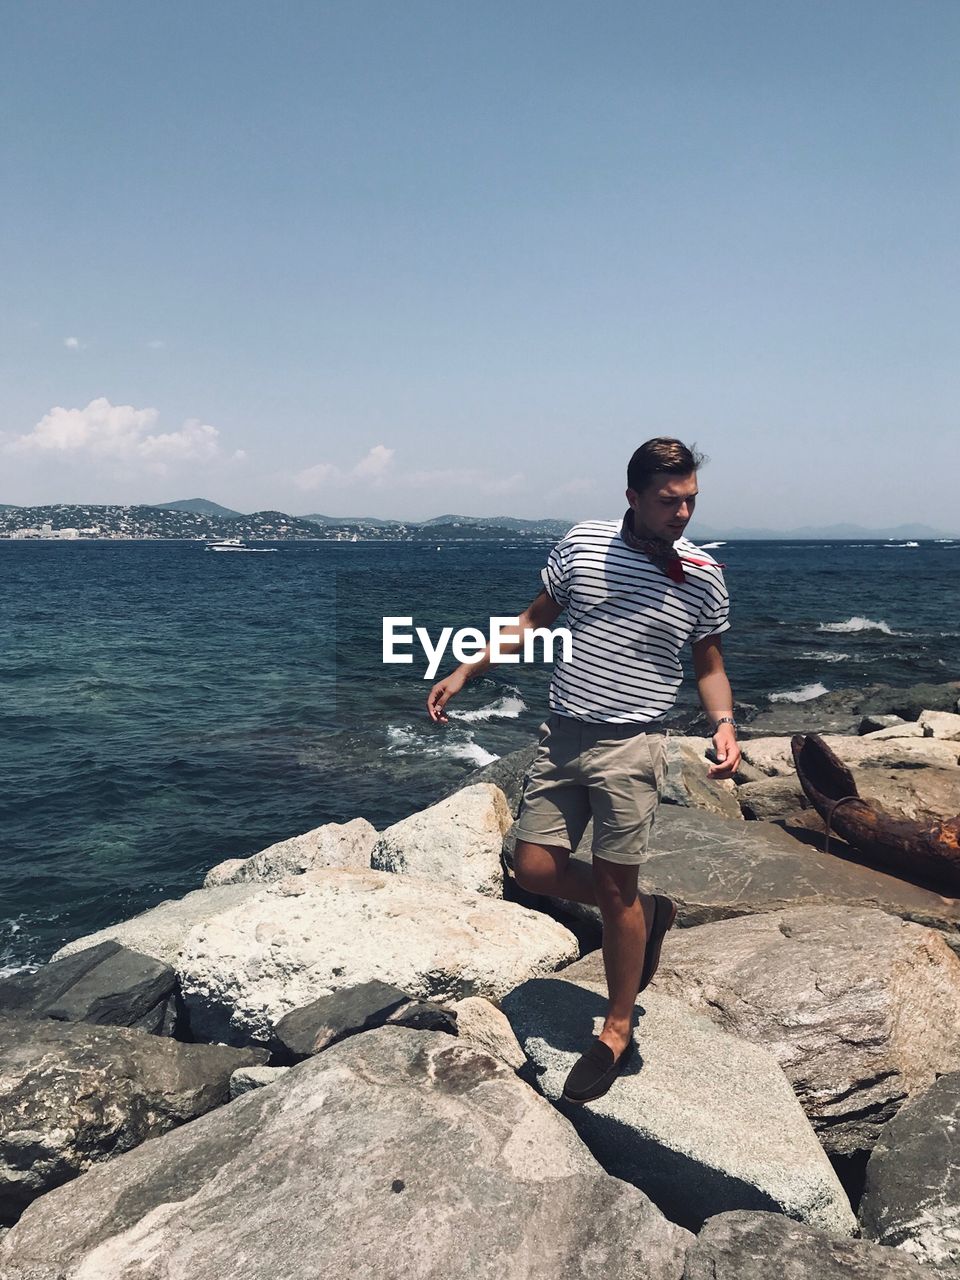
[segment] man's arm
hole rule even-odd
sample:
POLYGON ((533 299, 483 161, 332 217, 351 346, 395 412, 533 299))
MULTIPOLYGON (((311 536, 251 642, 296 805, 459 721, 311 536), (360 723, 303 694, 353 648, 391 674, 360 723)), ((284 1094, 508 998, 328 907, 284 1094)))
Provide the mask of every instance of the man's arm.
MULTIPOLYGON (((711 635, 693 643, 691 647, 700 700, 704 710, 713 725, 722 716, 733 716, 733 695, 723 662, 721 635, 711 635)), ((720 725, 713 737, 719 763, 708 768, 708 775, 712 780, 732 777, 740 763, 740 752, 734 727, 728 723, 720 725)))
MULTIPOLYGON (((500 650, 504 653, 518 652, 522 646, 524 633, 535 628, 549 628, 563 612, 563 607, 553 600, 544 588, 518 618, 516 628, 504 627, 501 631, 500 650)), ((427 708, 431 719, 445 724, 449 718, 443 713, 443 708, 448 700, 462 689, 468 680, 476 678, 489 668, 491 648, 488 644, 483 654, 470 663, 463 663, 449 676, 432 687, 427 700, 427 708)))

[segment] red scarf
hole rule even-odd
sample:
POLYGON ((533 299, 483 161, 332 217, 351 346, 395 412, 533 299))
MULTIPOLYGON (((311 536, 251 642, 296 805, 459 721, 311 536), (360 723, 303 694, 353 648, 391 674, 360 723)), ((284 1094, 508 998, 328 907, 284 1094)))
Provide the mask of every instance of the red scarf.
MULTIPOLYGON (((633 508, 628 508, 623 518, 621 529, 621 536, 626 545, 647 555, 652 562, 678 584, 686 581, 683 569, 684 562, 700 565, 708 565, 715 562, 690 556, 681 556, 670 540, 653 537, 645 538, 638 537, 633 530, 631 514, 633 508)), ((718 567, 726 567, 718 562, 718 567)))

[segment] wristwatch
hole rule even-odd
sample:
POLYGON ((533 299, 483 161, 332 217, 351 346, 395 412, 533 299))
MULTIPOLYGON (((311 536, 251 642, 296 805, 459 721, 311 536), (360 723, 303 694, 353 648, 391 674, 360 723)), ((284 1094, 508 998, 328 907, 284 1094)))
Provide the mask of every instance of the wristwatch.
POLYGON ((738 729, 738 725, 733 716, 722 716, 715 722, 714 733, 718 729, 721 724, 728 723, 732 725, 735 731, 738 729))

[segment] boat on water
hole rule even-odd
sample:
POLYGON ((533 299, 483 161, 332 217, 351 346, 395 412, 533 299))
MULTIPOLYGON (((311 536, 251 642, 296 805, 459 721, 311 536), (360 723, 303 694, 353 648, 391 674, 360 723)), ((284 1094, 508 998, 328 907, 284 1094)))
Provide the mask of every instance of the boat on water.
POLYGON ((225 538, 206 543, 205 550, 215 552, 236 552, 259 553, 276 552, 278 548, 258 548, 247 546, 240 538, 225 538))

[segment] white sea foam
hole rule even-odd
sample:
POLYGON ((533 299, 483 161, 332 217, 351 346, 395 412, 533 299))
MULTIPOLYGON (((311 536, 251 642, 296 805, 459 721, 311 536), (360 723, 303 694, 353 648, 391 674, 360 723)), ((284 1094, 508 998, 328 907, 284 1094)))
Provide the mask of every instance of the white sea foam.
POLYGON ((519 695, 506 694, 487 706, 468 711, 448 710, 449 719, 456 719, 465 722, 478 722, 498 718, 518 718, 522 711, 526 710, 526 704, 519 695))
POLYGON ((852 655, 845 653, 840 653, 828 650, 817 650, 813 651, 804 651, 799 655, 801 659, 821 661, 831 663, 838 662, 850 659, 852 655))
POLYGON ((768 694, 770 702, 802 702, 816 698, 828 692, 822 683, 818 682, 803 687, 797 690, 768 694))
POLYGON ((0 965, 0 981, 20 974, 36 972, 39 966, 35 965, 18 965, 8 964, 6 965, 0 965))
POLYGON ((459 743, 450 743, 435 753, 439 755, 446 755, 470 761, 480 767, 484 766, 498 759, 498 755, 487 751, 474 741, 471 740, 459 743))
POLYGON ((900 634, 894 632, 885 621, 876 621, 860 616, 854 616, 842 622, 820 623, 817 629, 824 632, 831 632, 844 633, 866 631, 878 631, 888 635, 900 634))
POLYGON ((390 725, 387 729, 387 746, 391 753, 429 757, 450 757, 469 761, 480 767, 500 758, 497 754, 489 752, 478 744, 469 731, 456 730, 451 736, 449 729, 441 740, 434 734, 422 736, 407 728, 390 725))

